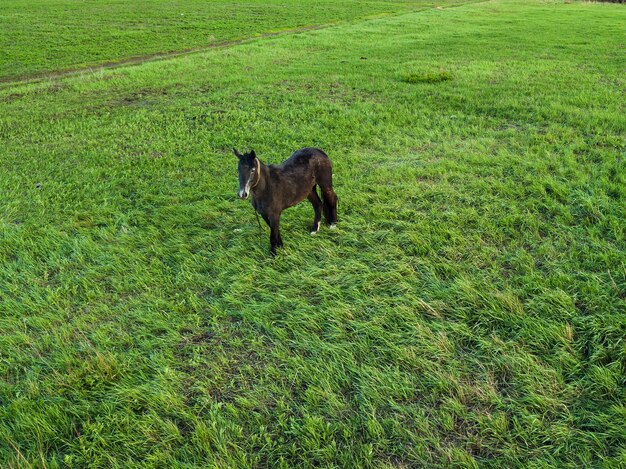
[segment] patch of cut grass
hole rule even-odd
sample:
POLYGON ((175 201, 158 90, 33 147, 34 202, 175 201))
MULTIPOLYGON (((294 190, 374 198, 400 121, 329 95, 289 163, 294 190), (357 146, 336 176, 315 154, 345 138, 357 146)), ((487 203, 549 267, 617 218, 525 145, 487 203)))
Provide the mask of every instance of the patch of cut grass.
POLYGON ((0 81, 15 79, 57 70, 87 67, 109 62, 117 62, 132 57, 196 49, 244 38, 249 38, 283 30, 348 22, 366 17, 419 10, 441 4, 454 5, 462 2, 454 0, 397 2, 384 0, 354 1, 346 0, 250 0, 243 3, 224 0, 193 0, 177 1, 155 0, 132 1, 18 0, 2 0, 0 9, 0 81))
POLYGON ((429 84, 442 82, 449 81, 453 79, 453 75, 447 71, 439 71, 435 72, 416 72, 404 74, 401 78, 403 82, 412 84, 419 83, 429 83, 429 84))

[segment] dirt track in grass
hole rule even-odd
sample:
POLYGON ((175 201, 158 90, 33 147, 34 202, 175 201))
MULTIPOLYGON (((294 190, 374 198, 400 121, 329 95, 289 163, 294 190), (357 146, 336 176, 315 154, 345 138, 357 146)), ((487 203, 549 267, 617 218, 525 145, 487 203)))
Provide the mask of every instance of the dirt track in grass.
POLYGON ((285 35, 301 33, 335 26, 338 23, 328 23, 330 24, 313 25, 302 27, 288 29, 280 31, 263 33, 250 37, 231 40, 227 40, 201 47, 191 48, 178 51, 162 52, 130 57, 114 61, 110 61, 91 66, 69 68, 57 71, 36 73, 10 77, 0 77, 0 85, 14 85, 20 83, 26 83, 41 80, 62 78, 87 72, 89 73, 121 67, 127 66, 138 65, 152 61, 165 60, 177 57, 204 52, 215 49, 233 46, 261 39, 285 35))
MULTIPOLYGON (((344 23, 343 21, 335 21, 327 23, 311 25, 285 29, 278 31, 266 32, 243 38, 225 40, 202 46, 173 51, 136 55, 117 60, 107 61, 89 66, 70 67, 52 71, 46 71, 10 76, 0 76, 0 89, 17 84, 33 82, 41 80, 57 79, 84 73, 90 73, 127 66, 139 65, 148 62, 169 59, 237 45, 267 38, 293 34, 297 34, 337 26, 344 23)), ((490 0, 469 0, 471 1, 450 5, 433 7, 439 10, 459 7, 469 3, 481 3, 490 0)), ((372 20, 384 17, 407 14, 406 11, 392 13, 384 13, 369 16, 360 20, 372 20)))

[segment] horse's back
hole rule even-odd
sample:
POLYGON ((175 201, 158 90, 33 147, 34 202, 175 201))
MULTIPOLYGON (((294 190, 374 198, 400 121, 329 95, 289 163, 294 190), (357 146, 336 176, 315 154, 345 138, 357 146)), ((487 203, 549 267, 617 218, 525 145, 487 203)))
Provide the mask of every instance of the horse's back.
POLYGON ((292 154, 290 158, 297 157, 306 157, 313 158, 315 157, 328 158, 328 156, 325 152, 320 149, 311 147, 308 147, 297 150, 292 154))
POLYGON ((294 152, 289 158, 278 165, 272 165, 271 167, 275 180, 282 180, 286 184, 296 186, 302 184, 308 188, 317 184, 324 187, 332 186, 332 166, 330 158, 322 150, 315 148, 304 148, 294 152))
POLYGON ((319 149, 315 148, 302 148, 302 149, 295 151, 289 158, 278 166, 285 168, 299 166, 308 166, 314 163, 321 162, 330 164, 330 159, 326 153, 319 149))

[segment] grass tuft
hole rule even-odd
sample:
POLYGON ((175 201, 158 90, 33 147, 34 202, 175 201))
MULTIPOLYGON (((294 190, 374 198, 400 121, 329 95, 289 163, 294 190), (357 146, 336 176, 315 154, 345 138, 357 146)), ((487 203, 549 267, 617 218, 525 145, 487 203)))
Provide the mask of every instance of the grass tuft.
POLYGON ((430 84, 443 82, 452 80, 453 76, 450 72, 446 71, 437 71, 433 72, 416 72, 404 74, 401 78, 402 82, 414 84, 419 83, 426 83, 430 84))

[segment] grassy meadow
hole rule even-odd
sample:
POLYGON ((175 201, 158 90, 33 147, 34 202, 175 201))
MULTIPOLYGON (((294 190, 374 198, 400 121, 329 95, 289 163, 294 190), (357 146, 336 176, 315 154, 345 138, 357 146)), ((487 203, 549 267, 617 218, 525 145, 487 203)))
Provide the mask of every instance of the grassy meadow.
MULTIPOLYGON (((267 22, 254 32, 352 17, 351 21, 318 30, 264 38, 181 57, 60 78, 0 85, 0 467, 396 467, 626 467, 626 114, 624 109, 626 13, 623 5, 495 0, 448 8, 409 11, 415 4, 334 2, 349 12, 335 15, 320 2, 297 18, 290 13, 274 22, 272 2, 255 2, 267 22), (238 180, 232 148, 254 149, 265 163, 279 163, 301 146, 319 146, 332 157, 339 204, 339 228, 308 235, 313 212, 307 201, 283 213, 281 228, 286 248, 270 258, 267 228, 259 229, 250 203, 236 199, 238 180), (386 10, 394 15, 356 20, 386 10)), ((80 64, 84 54, 69 50, 60 63, 28 59, 19 74, 80 64)), ((166 49, 199 45, 164 41, 166 49)), ((198 30, 221 28, 198 20, 198 30)), ((241 34, 224 26, 225 38, 241 34)), ((162 45, 152 37, 149 51, 162 45)), ((100 59, 85 53, 85 63, 100 59)))
POLYGON ((13 79, 108 63, 116 63, 132 57, 200 49, 231 41, 298 28, 317 27, 333 23, 348 22, 365 17, 393 14, 442 5, 454 5, 464 0, 372 0, 364 1, 342 0, 250 0, 243 2, 220 0, 193 0, 177 1, 155 0, 130 1, 120 0, 3 0, 0 6, 0 82, 13 79))

